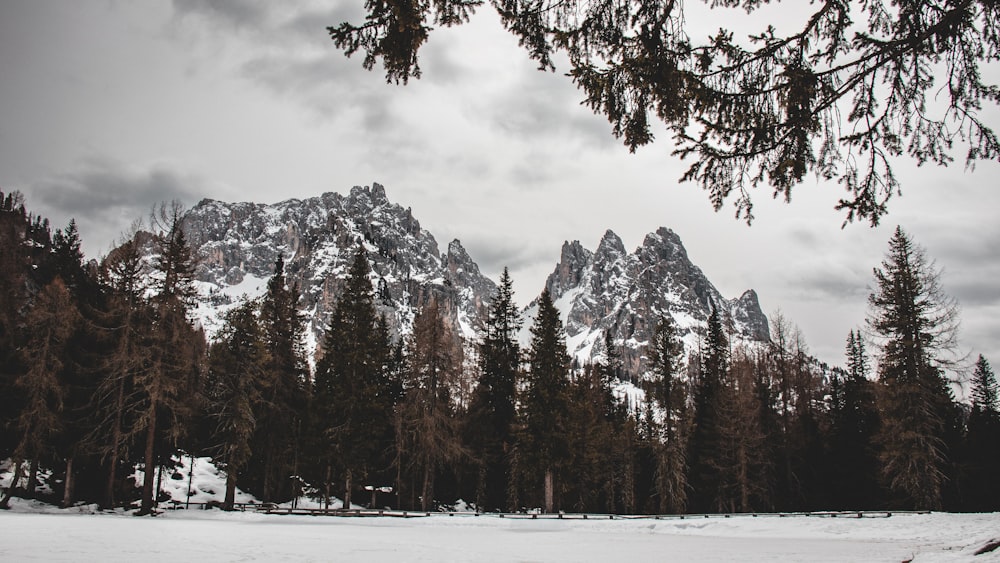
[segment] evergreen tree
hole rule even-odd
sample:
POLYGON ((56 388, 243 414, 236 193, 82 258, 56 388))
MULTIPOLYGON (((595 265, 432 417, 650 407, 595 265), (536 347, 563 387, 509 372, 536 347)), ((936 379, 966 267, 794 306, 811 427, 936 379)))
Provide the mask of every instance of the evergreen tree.
POLYGON ((686 439, 683 431, 687 421, 687 399, 685 386, 681 378, 684 346, 677 336, 673 318, 664 314, 657 322, 649 352, 651 378, 646 385, 646 393, 662 415, 662 421, 658 426, 655 437, 657 444, 657 458, 656 487, 660 500, 659 511, 671 513, 682 513, 686 509, 688 493, 686 439))
POLYGON ((531 330, 531 346, 528 352, 528 371, 525 377, 525 389, 521 402, 521 429, 518 446, 520 459, 530 488, 534 489, 537 477, 541 475, 543 494, 542 501, 544 512, 552 512, 555 506, 556 475, 569 458, 566 428, 569 415, 568 408, 567 387, 570 362, 566 347, 563 328, 559 313, 552 302, 550 294, 546 288, 539 298, 537 315, 531 330))
MULTIPOLYGON (((676 153, 693 161, 681 179, 700 183, 717 210, 734 194, 738 215, 752 216, 751 188, 767 182, 772 193, 790 200, 792 189, 812 171, 827 179, 837 178, 849 192, 838 208, 848 210, 848 219, 860 218, 877 224, 901 186, 892 171, 892 159, 907 153, 919 163, 949 164, 954 141, 968 141, 967 163, 998 158, 1000 140, 984 118, 983 103, 998 103, 994 84, 986 78, 1000 48, 995 3, 978 1, 925 0, 920 2, 814 2, 796 19, 796 10, 783 11, 780 29, 761 16, 759 29, 742 32, 724 28, 710 35, 695 30, 684 2, 639 0, 500 0, 492 2, 504 29, 515 35, 541 69, 555 70, 555 61, 570 65, 567 74, 582 91, 585 105, 607 117, 615 136, 633 150, 653 141, 657 120, 671 132, 676 153), (943 99, 939 109, 927 103, 929 95, 943 99), (860 153, 871 158, 851 158, 860 153)), ((481 3, 461 0, 429 1, 368 2, 362 22, 326 28, 337 47, 349 55, 362 51, 363 67, 370 70, 381 60, 388 81, 397 83, 420 77, 419 51, 435 28, 463 24, 481 3)), ((716 21, 727 22, 754 13, 772 2, 727 0, 710 2, 716 21)))
POLYGON ((829 414, 831 422, 829 445, 831 452, 831 480, 832 494, 830 499, 832 508, 856 510, 877 506, 881 495, 877 477, 878 467, 875 450, 875 438, 879 425, 874 383, 869 379, 870 369, 869 362, 861 332, 851 330, 846 343, 847 371, 842 375, 836 373, 831 383, 832 397, 829 414))
POLYGON ((971 390, 972 404, 967 426, 966 442, 967 460, 967 495, 966 508, 979 511, 1000 511, 1000 484, 997 477, 1000 473, 1000 389, 995 375, 989 363, 983 356, 979 355, 972 377, 972 386, 971 390))
POLYGON ((919 509, 940 509, 943 505, 944 486, 949 468, 949 455, 946 434, 955 417, 952 395, 944 376, 940 354, 953 344, 958 310, 940 289, 938 273, 927 260, 924 253, 899 226, 889 243, 889 250, 881 266, 874 269, 876 288, 869 298, 869 326, 883 341, 878 370, 881 385, 880 410, 882 414, 882 425, 879 437, 882 474, 897 503, 919 509))
POLYGON ((595 511, 614 512, 615 499, 620 480, 613 462, 614 427, 605 407, 610 395, 610 389, 605 386, 602 373, 606 366, 587 363, 579 375, 570 382, 567 392, 569 407, 572 416, 567 419, 566 436, 570 460, 562 474, 562 486, 565 504, 574 511, 583 512, 595 511))
POLYGON ((466 428, 467 442, 479 465, 478 476, 477 504, 488 510, 513 509, 507 498, 507 491, 511 481, 510 455, 514 441, 512 434, 515 417, 515 391, 520 371, 521 353, 517 338, 522 322, 521 315, 513 298, 512 281, 505 267, 497 292, 493 297, 481 335, 479 346, 479 380, 474 390, 468 411, 466 428))
POLYGON ((263 406, 262 390, 265 380, 266 352, 261 323, 257 316, 257 308, 254 302, 248 301, 227 312, 217 341, 210 349, 208 395, 209 411, 216 422, 214 433, 218 446, 214 458, 217 464, 227 472, 226 487, 223 510, 232 510, 235 499, 235 491, 240 473, 249 461, 252 453, 252 439, 263 406))
POLYGON ((725 464, 723 457, 722 413, 723 387, 728 370, 729 358, 729 346, 718 311, 713 305, 708 321, 708 328, 700 354, 700 372, 694 384, 693 417, 693 427, 688 446, 689 473, 688 478, 691 488, 689 504, 691 508, 700 512, 725 510, 724 498, 720 494, 722 479, 722 469, 725 464))
POLYGON ((67 227, 63 230, 57 229, 53 236, 52 258, 54 270, 62 279, 77 301, 92 298, 96 290, 94 282, 88 274, 84 264, 84 256, 81 249, 82 242, 76 224, 75 219, 71 219, 67 227))
POLYGON ((980 354, 977 360, 972 379, 971 395, 972 401, 972 412, 981 414, 988 418, 993 418, 1000 415, 1000 387, 997 382, 996 376, 986 358, 980 354))
POLYGON ((373 289, 369 276, 369 264, 363 248, 359 247, 349 272, 345 288, 333 312, 324 337, 324 354, 316 366, 314 406, 316 415, 314 433, 324 443, 321 452, 326 458, 318 463, 324 466, 319 472, 330 476, 335 462, 345 478, 344 506, 349 508, 356 479, 380 478, 379 471, 390 466, 387 456, 394 443, 392 415, 397 396, 389 371, 390 343, 384 319, 378 317, 374 306, 373 289))
POLYGON ((283 259, 279 255, 260 306, 260 338, 265 352, 261 359, 263 404, 253 443, 257 452, 255 475, 261 499, 269 502, 287 500, 292 494, 290 476, 298 474, 299 445, 307 394, 307 370, 302 342, 303 322, 297 307, 299 297, 297 288, 288 286, 285 276, 283 259))

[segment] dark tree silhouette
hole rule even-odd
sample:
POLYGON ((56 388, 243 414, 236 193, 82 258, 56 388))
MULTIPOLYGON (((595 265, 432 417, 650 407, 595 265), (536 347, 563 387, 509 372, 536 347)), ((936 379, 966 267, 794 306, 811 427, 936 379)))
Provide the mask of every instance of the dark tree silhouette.
MULTIPOLYGON (((829 1, 811 4, 808 15, 784 33, 762 22, 760 32, 744 38, 722 28, 712 37, 694 37, 688 34, 684 0, 490 0, 507 30, 516 36, 541 69, 554 70, 556 57, 565 55, 571 64, 568 74, 584 93, 584 104, 607 117, 614 132, 632 150, 653 141, 653 121, 660 120, 674 138, 674 154, 694 160, 681 179, 701 184, 717 211, 732 196, 737 215, 752 220, 751 188, 769 184, 775 197, 791 198, 792 190, 810 171, 825 179, 838 181, 848 192, 836 207, 846 211, 846 220, 866 220, 875 225, 887 212, 887 202, 901 188, 891 168, 895 158, 906 155, 919 163, 948 164, 954 141, 967 143, 966 165, 1000 156, 1000 140, 979 115, 983 104, 1000 102, 1000 88, 985 81, 981 68, 1000 59, 1000 6, 990 0, 933 0, 921 2, 888 2, 884 0, 829 1)), ((363 66, 371 70, 380 59, 389 82, 404 83, 421 75, 418 54, 434 25, 450 26, 466 22, 481 0, 400 1, 368 2, 365 22, 327 28, 332 40, 348 55, 364 52, 363 66)), ((764 0, 723 0, 710 3, 720 20, 744 18, 771 2, 764 0)))

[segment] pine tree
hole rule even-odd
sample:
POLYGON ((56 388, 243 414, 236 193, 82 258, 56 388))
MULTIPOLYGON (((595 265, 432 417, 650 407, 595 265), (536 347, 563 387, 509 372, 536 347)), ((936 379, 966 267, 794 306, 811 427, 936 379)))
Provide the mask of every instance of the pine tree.
POLYGON ((724 499, 719 495, 722 482, 722 469, 725 464, 723 458, 722 413, 723 387, 728 370, 729 358, 729 346, 718 311, 713 305, 708 321, 708 328, 700 354, 700 372, 694 385, 693 418, 693 427, 688 446, 688 456, 689 464, 688 481, 691 487, 690 504, 694 510, 703 512, 724 510, 724 499))
POLYGON ((52 241, 51 268, 55 276, 64 282, 80 318, 67 344, 66 365, 63 376, 66 391, 63 416, 65 429, 61 433, 57 448, 65 469, 63 483, 63 506, 71 506, 75 499, 78 468, 86 468, 90 459, 92 447, 88 440, 93 424, 93 418, 90 414, 94 388, 97 384, 95 374, 100 368, 103 336, 97 328, 96 322, 105 304, 96 279, 96 272, 88 270, 84 263, 84 256, 81 250, 81 241, 75 221, 71 220, 66 228, 55 230, 52 241))
POLYGON ((685 511, 687 503, 687 466, 686 439, 683 432, 687 417, 687 399, 685 386, 681 378, 684 349, 683 344, 677 336, 672 316, 664 315, 657 322, 649 352, 651 378, 646 385, 646 393, 662 414, 662 422, 656 432, 657 452, 656 489, 660 499, 660 512, 681 513, 685 511))
POLYGON ((537 315, 531 330, 531 346, 528 352, 528 371, 525 377, 526 385, 521 402, 522 408, 520 414, 522 426, 518 448, 529 483, 535 481, 540 473, 542 479, 544 512, 552 512, 555 506, 556 475, 569 457, 566 435, 568 412, 567 386, 570 361, 565 342, 565 337, 559 313, 552 302, 550 294, 546 288, 539 298, 537 315))
POLYGON ((1000 416, 1000 389, 995 375, 989 363, 984 356, 979 354, 972 378, 971 396, 972 400, 972 411, 980 413, 989 418, 1000 416))
POLYGON ((561 476, 566 505, 573 510, 580 512, 600 511, 609 512, 613 510, 619 479, 613 462, 614 427, 606 407, 611 392, 604 383, 605 365, 588 363, 577 377, 573 378, 567 390, 569 410, 573 415, 567 419, 566 436, 570 458, 561 476))
POLYGON ((958 312, 952 301, 945 296, 939 285, 939 274, 927 260, 923 250, 915 245, 901 228, 897 228, 889 243, 889 250, 881 266, 874 269, 876 289, 869 299, 869 326, 883 341, 879 366, 879 378, 881 385, 880 409, 883 416, 879 439, 883 478, 899 504, 922 509, 940 509, 943 505, 944 486, 949 463, 946 433, 955 415, 952 395, 944 376, 940 354, 953 344, 958 312))
POLYGON ((967 425, 966 442, 968 473, 966 488, 969 499, 966 503, 968 509, 980 511, 993 511, 1000 510, 1000 485, 997 478, 1000 473, 1000 389, 995 375, 989 363, 983 356, 979 355, 972 377, 972 386, 971 390, 972 408, 967 425))
POLYGON ((478 478, 477 504, 488 510, 513 509, 507 498, 507 491, 511 481, 510 455, 514 441, 512 434, 515 417, 515 391, 520 371, 521 353, 517 336, 522 324, 521 315, 513 298, 512 281, 505 267, 497 293, 493 297, 482 332, 479 347, 479 367, 480 375, 469 406, 465 433, 472 453, 479 465, 478 478))
POLYGON ((296 286, 288 287, 285 276, 283 259, 279 255, 260 306, 260 336, 265 353, 262 357, 262 370, 264 402, 254 442, 259 464, 256 470, 261 498, 268 502, 284 500, 293 494, 289 477, 298 473, 299 445, 303 414, 306 408, 307 386, 306 382, 307 370, 302 343, 303 322, 297 306, 299 296, 296 286))
POLYGON ((226 487, 223 510, 232 510, 235 498, 235 491, 240 473, 249 461, 252 453, 252 439, 263 406, 262 390, 265 378, 266 352, 261 323, 257 316, 257 308, 255 302, 249 301, 228 312, 215 344, 210 348, 209 377, 207 388, 209 411, 216 422, 214 434, 219 445, 214 457, 218 465, 227 472, 226 487))
POLYGON ((870 368, 863 338, 860 331, 851 330, 846 345, 846 374, 836 375, 832 383, 833 393, 830 411, 831 426, 829 439, 832 463, 832 489, 831 502, 833 508, 857 510, 879 506, 880 490, 877 479, 878 465, 875 455, 875 438, 879 425, 874 384, 869 378, 870 368))
POLYGON ((378 317, 374 306, 373 289, 369 276, 369 264, 363 248, 359 247, 349 272, 345 288, 333 312, 324 337, 324 355, 317 364, 315 377, 314 416, 314 435, 323 442, 322 452, 327 457, 319 463, 325 467, 318 470, 325 475, 331 474, 335 461, 345 478, 344 507, 350 506, 355 479, 378 478, 378 472, 392 463, 386 458, 394 443, 392 413, 397 397, 389 372, 390 342, 384 319, 378 317))

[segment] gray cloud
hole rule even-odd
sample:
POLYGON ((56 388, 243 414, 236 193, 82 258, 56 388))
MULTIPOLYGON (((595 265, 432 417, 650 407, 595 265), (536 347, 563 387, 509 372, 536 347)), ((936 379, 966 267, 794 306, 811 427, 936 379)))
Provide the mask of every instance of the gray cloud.
POLYGON ((327 32, 327 27, 336 27, 345 22, 356 24, 361 23, 365 14, 361 2, 339 2, 332 9, 324 10, 307 10, 293 15, 279 26, 280 31, 289 31, 302 40, 309 42, 325 42, 333 45, 327 32))
POLYGON ((557 138, 560 143, 581 145, 588 148, 600 149, 617 148, 618 142, 610 133, 610 128, 605 119, 577 106, 583 98, 582 93, 575 89, 567 77, 526 69, 521 71, 517 79, 479 107, 496 130, 508 136, 533 142, 547 142, 557 138))
POLYGON ((811 271, 792 282, 795 293, 803 298, 821 301, 828 301, 839 302, 843 301, 858 302, 864 302, 870 292, 865 280, 849 272, 843 272, 833 269, 826 269, 818 271, 811 271))
POLYGON ((208 18, 214 22, 239 29, 257 27, 263 24, 267 18, 268 4, 238 0, 174 0, 173 5, 176 13, 181 16, 196 15, 208 18))
POLYGON ((330 119, 352 111, 359 111, 365 128, 381 130, 394 120, 389 91, 377 82, 358 85, 351 75, 357 73, 343 58, 319 55, 295 55, 280 53, 254 57, 242 65, 240 73, 243 77, 257 83, 277 95, 286 97, 308 108, 321 117, 330 119))
POLYGON ((526 246, 512 240, 499 240, 492 232, 463 239, 463 245, 484 272, 501 272, 506 267, 512 270, 518 270, 551 260, 553 253, 553 249, 544 244, 537 244, 533 246, 526 246))
POLYGON ((23 188, 29 209, 51 219, 56 226, 64 225, 73 217, 79 223, 86 253, 92 257, 107 250, 89 243, 88 238, 98 241, 115 241, 122 229, 136 219, 146 218, 154 205, 166 201, 177 200, 187 206, 194 204, 206 190, 204 182, 196 176, 173 169, 166 165, 157 165, 142 169, 127 168, 119 163, 107 159, 93 158, 84 163, 81 169, 37 181, 23 188))
POLYGON ((954 296, 966 310, 985 305, 1000 305, 1000 284, 998 280, 1000 276, 1000 270, 983 278, 966 278, 949 282, 945 289, 950 294, 954 296))

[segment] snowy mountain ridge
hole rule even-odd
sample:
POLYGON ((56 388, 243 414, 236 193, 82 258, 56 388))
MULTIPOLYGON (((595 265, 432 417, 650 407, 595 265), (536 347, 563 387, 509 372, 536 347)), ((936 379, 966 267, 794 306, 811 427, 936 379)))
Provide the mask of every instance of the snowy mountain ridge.
MULTIPOLYGON (((283 257, 288 284, 297 286, 301 295, 300 308, 307 322, 307 348, 311 355, 321 344, 322 332, 338 299, 357 248, 363 246, 369 259, 377 309, 385 315, 395 337, 409 334, 416 311, 435 296, 448 320, 469 350, 478 337, 476 329, 496 289, 457 239, 442 253, 434 236, 413 217, 411 210, 388 201, 384 187, 374 182, 370 187, 354 186, 347 195, 327 193, 308 199, 291 199, 274 204, 226 203, 206 198, 188 211, 184 219, 185 231, 198 259, 196 277, 200 295, 195 316, 210 338, 219 330, 224 312, 236 306, 242 297, 255 298, 264 293, 278 256, 283 257)), ((622 347, 626 371, 634 375, 644 371, 644 349, 660 314, 672 315, 689 350, 695 349, 713 304, 723 315, 732 335, 743 340, 768 341, 768 325, 752 289, 735 299, 725 299, 688 256, 677 234, 666 227, 649 234, 636 250, 629 254, 618 236, 609 229, 593 252, 576 241, 563 243, 560 260, 545 283, 563 316, 569 351, 581 364, 604 355, 603 335, 608 331, 622 347)), ((537 303, 527 306, 522 340, 526 345, 537 303)))
POLYGON ((359 245, 364 247, 371 266, 370 278, 376 293, 376 309, 385 316, 395 337, 409 333, 415 312, 435 296, 458 334, 467 339, 473 338, 479 311, 495 290, 495 284, 483 275, 457 239, 442 253, 435 238, 412 216, 411 210, 389 202, 383 186, 376 183, 369 187, 353 187, 347 196, 330 192, 310 199, 291 199, 276 204, 228 203, 205 199, 189 210, 184 219, 185 230, 199 260, 196 275, 201 296, 195 316, 211 338, 221 325, 223 313, 237 304, 241 295, 254 298, 264 293, 278 256, 284 258, 287 283, 296 285, 301 295, 300 308, 308 325, 306 335, 308 351, 316 350, 359 245))
MULTIPOLYGON (((634 252, 628 254, 620 237, 611 230, 607 230, 594 252, 583 247, 579 241, 564 242, 559 263, 547 279, 546 285, 556 306, 562 313, 570 353, 581 363, 605 355, 604 335, 610 332, 613 341, 620 344, 626 373, 642 374, 646 369, 644 352, 661 315, 671 315, 688 352, 696 349, 713 306, 718 309, 732 337, 740 341, 765 342, 769 340, 768 322, 759 305, 756 293, 749 289, 736 299, 726 299, 690 259, 678 235, 668 228, 663 227, 648 235, 634 252)), ((532 318, 538 304, 534 302, 528 307, 528 316, 532 318)), ((526 332, 521 340, 528 341, 526 332)))

